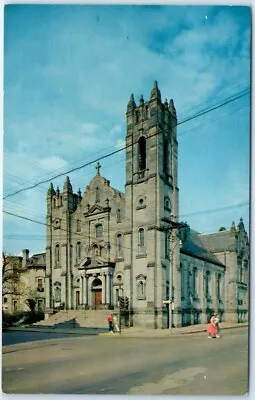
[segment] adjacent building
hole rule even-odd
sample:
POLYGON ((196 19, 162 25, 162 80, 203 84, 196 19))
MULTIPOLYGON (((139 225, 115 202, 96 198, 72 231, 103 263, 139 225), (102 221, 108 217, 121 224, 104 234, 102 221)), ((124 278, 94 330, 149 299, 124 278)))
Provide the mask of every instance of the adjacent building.
POLYGON ((3 288, 2 295, 3 311, 10 313, 14 313, 18 311, 27 311, 30 309, 25 301, 29 298, 33 298, 36 302, 36 309, 39 310, 44 311, 45 305, 45 281, 46 259, 46 253, 35 254, 30 257, 29 254, 29 250, 26 249, 22 251, 22 256, 5 256, 5 270, 3 276, 3 288))

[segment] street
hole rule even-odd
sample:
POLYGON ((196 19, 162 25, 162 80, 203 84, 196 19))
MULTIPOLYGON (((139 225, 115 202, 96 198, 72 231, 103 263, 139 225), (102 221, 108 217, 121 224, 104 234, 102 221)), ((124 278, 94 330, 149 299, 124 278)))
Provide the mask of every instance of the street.
MULTIPOLYGON (((2 345, 5 346, 14 344, 18 343, 31 342, 41 340, 51 339, 70 338, 70 334, 66 333, 60 332, 56 329, 56 332, 50 332, 52 333, 44 332, 40 332, 44 329, 40 327, 41 331, 36 332, 12 331, 3 332, 2 337, 2 345)), ((74 335, 78 337, 86 335, 96 335, 99 333, 107 331, 103 329, 88 328, 83 330, 77 331, 79 332, 74 335)))
POLYGON ((208 339, 204 333, 184 335, 168 338, 141 338, 86 336, 80 337, 71 334, 68 338, 35 341, 3 347, 2 370, 2 388, 5 393, 87 394, 136 394, 227 395, 245 395, 248 391, 248 328, 242 328, 224 330, 221 339, 208 339))

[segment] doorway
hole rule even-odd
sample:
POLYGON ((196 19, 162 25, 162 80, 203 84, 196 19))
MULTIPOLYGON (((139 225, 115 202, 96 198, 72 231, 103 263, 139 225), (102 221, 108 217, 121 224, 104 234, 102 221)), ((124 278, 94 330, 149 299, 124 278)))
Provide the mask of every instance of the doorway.
POLYGON ((92 291, 93 307, 96 311, 97 310, 101 308, 102 300, 102 282, 99 278, 95 278, 93 282, 92 283, 92 288, 91 286, 92 291))

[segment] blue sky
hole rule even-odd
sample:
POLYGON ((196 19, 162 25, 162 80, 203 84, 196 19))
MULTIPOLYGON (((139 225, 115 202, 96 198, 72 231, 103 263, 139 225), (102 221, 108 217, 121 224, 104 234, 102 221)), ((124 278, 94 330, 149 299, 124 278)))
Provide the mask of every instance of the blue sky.
MULTIPOLYGON (((26 186, 83 164, 124 145, 126 105, 132 92, 137 101, 142 93, 148 100, 154 79, 158 81, 162 99, 174 99, 179 121, 207 107, 220 103, 236 93, 241 93, 250 88, 250 11, 248 7, 170 6, 107 6, 7 5, 5 9, 4 40, 4 196, 26 186)), ((231 207, 249 201, 250 112, 249 97, 247 95, 204 116, 178 126, 179 159, 180 219, 188 222, 192 228, 200 232, 213 232, 224 226, 228 228, 234 220, 237 224, 242 215, 247 230, 249 225, 249 206, 231 207), (192 215, 193 213, 231 206, 228 210, 192 215)), ((45 226, 33 223, 4 214, 4 238, 3 249, 8 253, 19 254, 22 248, 29 248, 32 253, 45 251, 45 226)), ((47 183, 4 200, 4 210, 45 223, 47 183)), ((123 191, 125 182, 125 153, 121 152, 101 162, 101 174, 111 181, 111 185, 123 191)), ((74 191, 83 191, 96 172, 94 165, 69 175, 74 191)), ((53 180, 54 186, 59 185, 62 190, 65 177, 53 180)))

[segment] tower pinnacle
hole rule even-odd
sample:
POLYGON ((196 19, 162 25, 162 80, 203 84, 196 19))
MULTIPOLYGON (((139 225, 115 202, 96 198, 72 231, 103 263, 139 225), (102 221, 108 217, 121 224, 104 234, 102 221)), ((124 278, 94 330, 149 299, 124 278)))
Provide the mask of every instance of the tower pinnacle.
POLYGON ((151 93, 151 100, 156 99, 160 100, 161 102, 161 95, 160 90, 159 90, 157 81, 154 81, 154 85, 152 90, 151 93))

